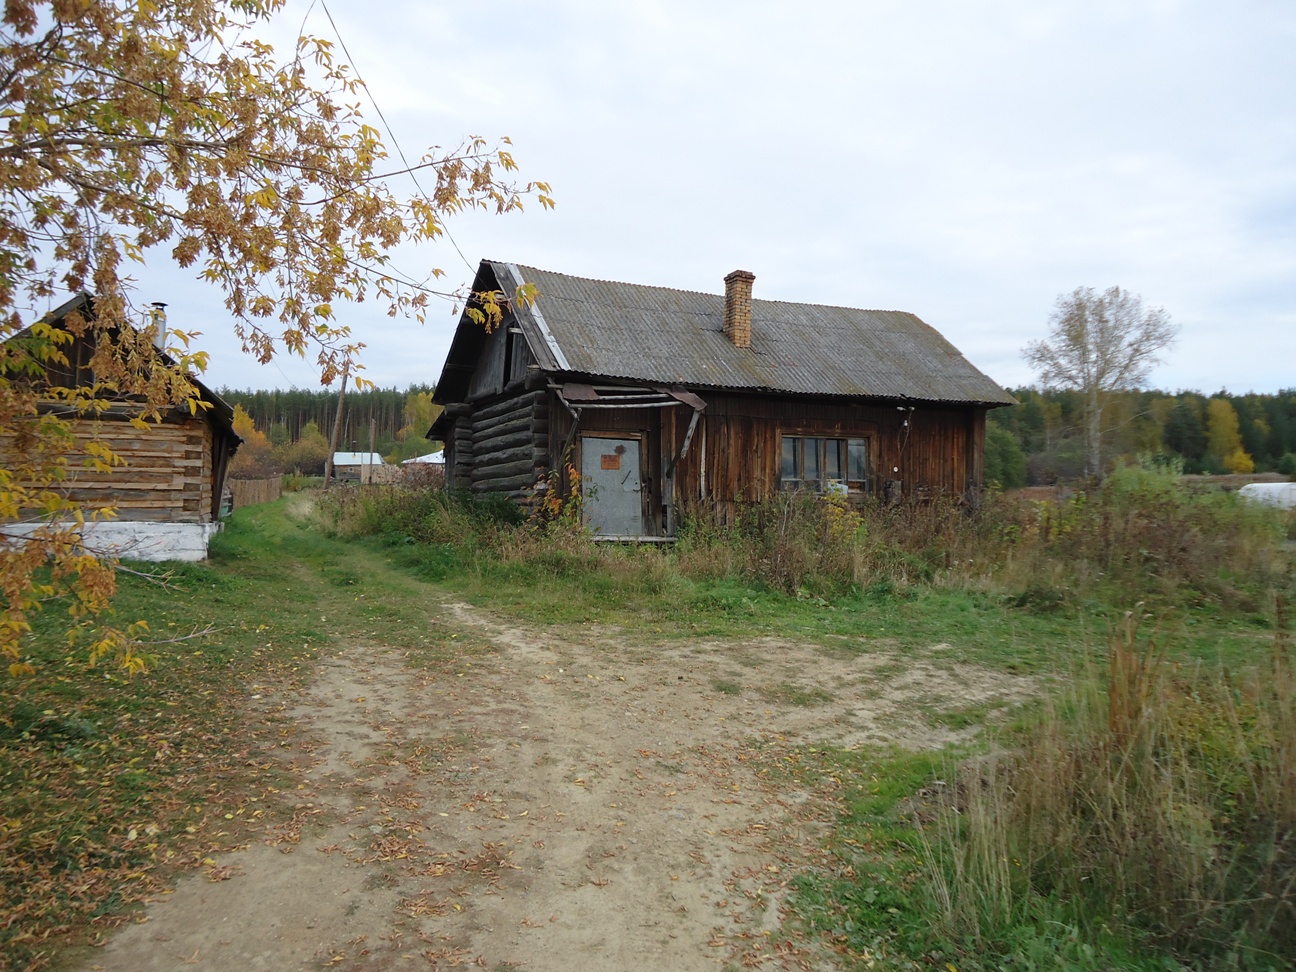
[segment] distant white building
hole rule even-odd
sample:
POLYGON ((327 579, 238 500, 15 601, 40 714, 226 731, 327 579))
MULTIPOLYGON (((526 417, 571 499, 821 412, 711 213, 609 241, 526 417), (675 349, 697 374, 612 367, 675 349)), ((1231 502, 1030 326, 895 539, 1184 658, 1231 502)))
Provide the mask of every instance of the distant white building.
POLYGON ((384 473, 375 473, 376 470, 386 467, 386 463, 380 454, 373 452, 335 452, 332 459, 333 477, 338 481, 346 480, 355 481, 366 484, 376 481, 383 481, 384 473))
POLYGON ((1283 509, 1296 509, 1296 483, 1254 483, 1243 486, 1238 490, 1239 496, 1250 501, 1283 509))
POLYGON ((421 464, 445 465, 445 454, 443 450, 404 460, 402 465, 421 464))

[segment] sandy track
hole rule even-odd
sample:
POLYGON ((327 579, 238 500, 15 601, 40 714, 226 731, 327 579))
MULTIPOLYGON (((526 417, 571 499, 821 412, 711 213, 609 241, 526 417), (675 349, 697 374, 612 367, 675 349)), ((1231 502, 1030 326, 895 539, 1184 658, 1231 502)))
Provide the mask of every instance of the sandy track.
POLYGON ((1033 691, 1029 680, 941 662, 940 646, 920 657, 827 650, 773 640, 633 646, 616 630, 523 630, 463 605, 446 605, 442 622, 488 650, 459 667, 411 668, 401 652, 379 645, 358 645, 321 663, 316 681, 301 698, 253 702, 287 710, 301 729, 285 752, 296 789, 282 794, 292 818, 267 830, 265 841, 226 856, 207 874, 187 877, 83 966, 103 970, 479 968, 549 972, 589 969, 833 968, 831 957, 809 954, 781 930, 780 905, 796 868, 817 862, 820 838, 836 810, 830 794, 779 789, 765 771, 797 743, 939 745, 955 735, 924 723, 916 705, 1012 703, 1033 691))

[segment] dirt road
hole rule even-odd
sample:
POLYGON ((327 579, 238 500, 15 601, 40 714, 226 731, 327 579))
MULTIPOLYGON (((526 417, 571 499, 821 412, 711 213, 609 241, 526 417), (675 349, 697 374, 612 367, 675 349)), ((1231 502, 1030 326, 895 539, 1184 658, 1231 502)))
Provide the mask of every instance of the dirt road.
POLYGON ((436 969, 463 967, 532 971, 834 967, 831 956, 808 952, 781 928, 781 907, 793 874, 821 859, 820 841, 836 809, 830 792, 791 792, 767 771, 791 747, 802 743, 940 745, 955 734, 924 723, 918 708, 1016 701, 1033 691, 1029 680, 943 662, 940 645, 920 656, 837 651, 770 640, 634 646, 611 630, 522 630, 465 605, 449 604, 440 620, 478 650, 461 663, 417 668, 395 648, 359 644, 321 662, 315 683, 298 697, 253 697, 251 705, 290 714, 295 727, 276 748, 290 776, 262 839, 186 878, 80 967, 98 970, 436 969))

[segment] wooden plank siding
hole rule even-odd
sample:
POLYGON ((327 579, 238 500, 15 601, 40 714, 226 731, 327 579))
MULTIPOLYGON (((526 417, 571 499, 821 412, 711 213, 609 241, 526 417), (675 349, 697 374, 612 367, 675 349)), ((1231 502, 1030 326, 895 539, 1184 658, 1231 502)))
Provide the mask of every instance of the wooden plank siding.
MULTIPOLYGON (((781 434, 868 439, 870 476, 865 493, 882 496, 887 480, 898 481, 897 494, 907 496, 950 495, 961 496, 981 485, 980 457, 984 437, 985 409, 961 407, 874 405, 852 402, 818 402, 805 399, 713 394, 703 394, 708 405, 688 454, 677 466, 675 478, 677 500, 721 503, 757 502, 769 499, 781 486, 781 434)), ((676 410, 666 435, 672 456, 685 435, 689 416, 676 410)))
MULTIPOLYGON (((131 423, 140 412, 143 400, 96 387, 96 350, 109 350, 99 343, 109 338, 146 352, 145 367, 152 362, 175 364, 164 352, 151 348, 150 335, 123 324, 107 331, 96 328, 94 296, 81 292, 47 315, 43 323, 74 333, 74 339, 62 347, 67 363, 53 363, 29 380, 37 398, 37 413, 53 413, 65 421, 73 439, 61 459, 65 480, 49 486, 89 512, 112 507, 116 524, 183 524, 185 530, 149 529, 122 532, 132 547, 144 536, 200 538, 200 546, 173 545, 165 539, 150 546, 155 551, 179 553, 184 559, 205 552, 209 529, 191 530, 188 525, 209 525, 219 520, 221 494, 228 466, 241 441, 233 429, 233 409, 193 374, 194 402, 183 401, 164 411, 160 422, 131 423), (78 388, 95 399, 92 407, 77 415, 62 396, 42 396, 44 387, 78 388), (123 462, 111 468, 99 468, 89 460, 91 443, 104 446, 123 462)), ((31 440, 22 422, 11 437, 0 437, 0 460, 7 469, 17 469, 34 457, 23 452, 41 447, 31 440)), ((39 521, 43 513, 38 510, 23 510, 17 518, 25 527, 39 521)), ((33 327, 12 336, 9 340, 33 336, 33 327)))
POLYGON ((232 504, 234 509, 276 501, 282 496, 283 476, 276 476, 270 478, 254 480, 231 480, 229 484, 232 496, 232 504))
MULTIPOLYGON (((72 420, 72 430, 78 446, 69 453, 66 481, 56 488, 88 510, 113 506, 117 520, 194 523, 213 522, 217 498, 214 494, 213 434, 210 426, 201 416, 149 425, 146 433, 123 421, 84 418, 72 420), (107 471, 87 467, 77 455, 85 455, 84 444, 97 440, 127 463, 107 471)), ((0 440, 0 457, 12 446, 0 440)))
MULTIPOLYGON (((729 519, 737 504, 769 501, 782 487, 782 435, 868 439, 869 477, 863 489, 852 489, 852 500, 949 497, 975 499, 983 479, 985 408, 811 400, 802 397, 700 392, 706 404, 686 455, 666 474, 686 437, 693 412, 687 405, 655 408, 583 408, 577 433, 571 434, 575 418, 553 390, 526 390, 516 383, 509 394, 446 407, 455 418, 448 444, 448 482, 476 493, 500 492, 525 503, 550 469, 582 468, 581 436, 605 435, 642 439, 646 535, 673 535, 677 509, 701 506, 729 519)), ((559 488, 565 491, 566 477, 559 476, 559 488)))
MULTIPOLYGON (((487 332, 467 310, 461 318, 433 400, 445 409, 429 433, 446 442, 448 485, 525 500, 532 486, 570 464, 616 495, 592 493, 586 512, 590 523, 609 538, 634 535, 632 491, 641 494, 645 536, 671 536, 684 506, 731 514, 736 504, 766 501, 786 487, 782 477, 786 436, 794 436, 798 485, 848 493, 857 502, 951 496, 975 503, 983 481, 986 411, 1014 400, 928 325, 910 313, 754 300, 749 272, 728 275, 723 296, 579 277, 506 263, 482 261, 473 291, 510 293, 523 282, 537 289, 538 299, 508 304, 501 326, 487 332), (639 489, 600 472, 621 468, 619 457, 639 442, 639 489), (581 454, 582 440, 622 439, 598 460, 581 454), (806 458, 808 438, 819 438, 821 461, 834 463, 830 474, 806 458), (859 440, 867 440, 867 471, 859 475, 859 440), (845 440, 843 456, 823 439, 845 440), (850 460, 849 477, 835 465, 850 460)), ((567 475, 555 476, 561 492, 569 489, 567 475)))
MULTIPOLYGON (((477 350, 471 364, 453 364, 463 372, 462 400, 445 402, 446 484, 478 494, 498 493, 528 505, 551 470, 563 471, 568 463, 582 469, 582 435, 641 439, 645 534, 651 536, 673 536, 680 509, 702 507, 731 518, 736 504, 767 501, 782 489, 782 435, 868 439, 869 478, 863 489, 852 489, 852 499, 950 496, 974 498, 982 483, 986 407, 974 405, 943 405, 740 391, 691 389, 706 403, 686 455, 672 468, 695 412, 687 405, 637 408, 567 405, 550 385, 550 380, 601 383, 595 376, 545 374, 537 364, 510 313, 500 327, 474 335, 477 350), (576 432, 573 408, 581 414, 576 432)), ((567 492, 567 476, 556 476, 559 491, 567 492)))

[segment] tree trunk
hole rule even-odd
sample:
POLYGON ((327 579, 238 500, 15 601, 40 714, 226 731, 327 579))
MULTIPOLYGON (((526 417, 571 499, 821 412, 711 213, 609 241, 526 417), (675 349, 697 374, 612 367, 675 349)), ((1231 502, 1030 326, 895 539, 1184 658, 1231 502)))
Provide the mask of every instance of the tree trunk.
POLYGON ((1087 441, 1088 449, 1087 474, 1096 480, 1101 480, 1103 476, 1103 470, 1101 448, 1101 429, 1102 407, 1099 391, 1096 386, 1089 390, 1087 441))
POLYGON ((349 363, 343 369, 338 401, 334 423, 330 438, 329 453, 325 465, 323 489, 327 493, 333 472, 333 458, 336 453, 342 419, 349 363))

